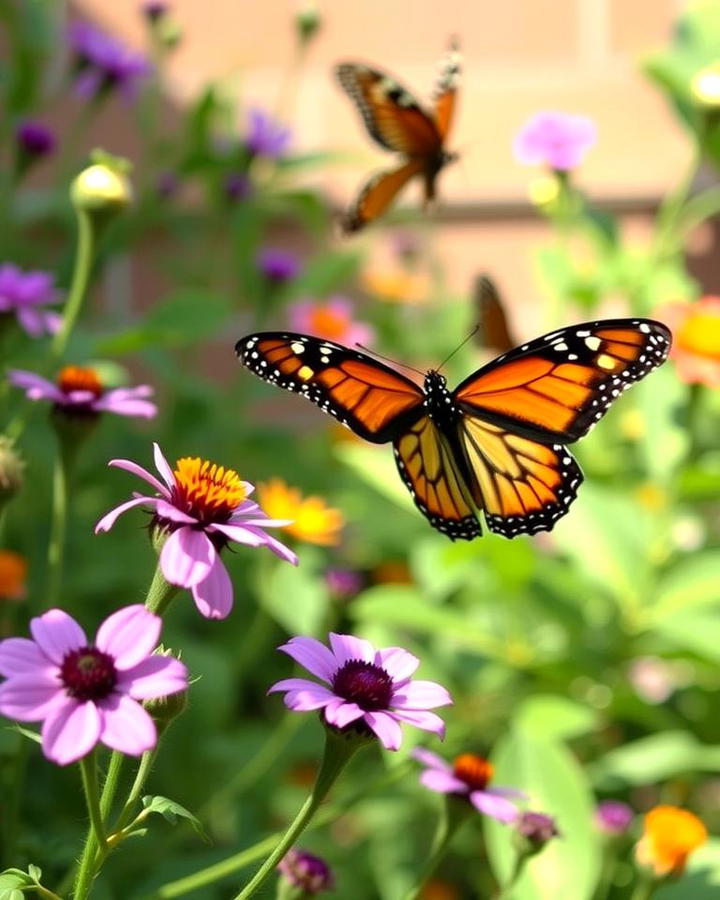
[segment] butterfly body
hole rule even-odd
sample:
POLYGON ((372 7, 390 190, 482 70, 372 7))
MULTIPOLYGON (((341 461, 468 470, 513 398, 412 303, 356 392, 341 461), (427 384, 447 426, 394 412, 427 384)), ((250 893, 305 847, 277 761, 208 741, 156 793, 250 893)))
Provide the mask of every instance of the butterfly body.
POLYGON ((482 533, 476 513, 482 510, 488 529, 505 537, 551 529, 557 519, 565 515, 582 481, 582 472, 566 446, 585 435, 626 387, 645 376, 666 359, 672 337, 664 324, 644 319, 613 319, 570 326, 513 349, 474 372, 451 392, 441 372, 428 370, 421 386, 392 368, 356 350, 307 335, 272 331, 247 336, 238 342, 235 349, 243 364, 264 380, 305 397, 360 436, 373 443, 392 443, 398 470, 415 503, 434 528, 454 539, 473 539, 482 533))

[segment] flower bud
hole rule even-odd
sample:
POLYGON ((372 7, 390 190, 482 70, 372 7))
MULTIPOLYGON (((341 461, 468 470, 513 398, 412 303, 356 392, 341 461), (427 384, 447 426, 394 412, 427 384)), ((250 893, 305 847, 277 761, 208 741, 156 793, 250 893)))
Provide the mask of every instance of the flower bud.
MULTIPOLYGON (((168 695, 146 700, 143 705, 149 714, 153 717, 159 732, 163 732, 175 718, 187 708, 187 691, 183 690, 168 695)), ((161 644, 155 655, 168 656, 174 656, 172 650, 164 648, 161 644)), ((176 653, 176 658, 181 659, 181 653, 176 653)))
POLYGON ((307 45, 315 36, 318 32, 322 24, 320 15, 318 10, 314 3, 309 2, 302 5, 298 10, 295 21, 298 36, 301 45, 307 45))
POLYGON ((543 813, 525 811, 516 819, 515 843, 518 853, 526 857, 534 856, 541 851, 552 838, 560 836, 554 818, 543 813))
POLYGON ((122 211, 128 206, 132 198, 132 188, 127 176, 131 167, 129 161, 120 157, 115 157, 100 150, 94 150, 91 155, 91 164, 76 176, 72 183, 70 191, 73 204, 77 210, 95 214, 108 214, 113 215, 122 211))
POLYGON ((0 436, 0 508, 19 492, 23 484, 23 477, 24 463, 13 447, 13 442, 5 436, 0 436))
POLYGON ((283 900, 301 900, 332 889, 334 885, 334 877, 331 869, 322 858, 303 850, 291 848, 277 866, 283 877, 283 889, 280 894, 283 900))

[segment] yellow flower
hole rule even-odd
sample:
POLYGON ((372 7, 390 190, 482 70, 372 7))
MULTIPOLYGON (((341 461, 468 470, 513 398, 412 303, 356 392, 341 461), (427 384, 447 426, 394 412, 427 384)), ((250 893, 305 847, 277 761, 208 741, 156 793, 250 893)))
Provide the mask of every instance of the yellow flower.
POLYGON ((429 287, 429 278, 419 273, 414 273, 398 267, 381 269, 375 268, 366 270, 361 278, 364 289, 383 301, 411 305, 423 303, 427 298, 429 287))
POLYGON ((706 296, 693 303, 671 304, 659 311, 663 321, 670 327, 674 334, 674 341, 670 356, 675 361, 680 379, 687 383, 700 383, 710 387, 720 387, 720 297, 706 296))
POLYGON ((345 523, 340 511, 329 507, 322 498, 315 496, 303 497, 299 489, 291 487, 280 479, 275 478, 266 483, 258 485, 260 505, 271 519, 292 519, 291 524, 283 527, 284 532, 307 542, 325 546, 336 545, 340 542, 340 532, 345 523))
POLYGON ((636 848, 637 862, 652 868, 656 876, 679 875, 683 872, 690 853, 706 842, 708 835, 706 828, 699 818, 690 812, 674 806, 663 805, 652 808, 645 816, 643 835, 636 848))
POLYGON ((0 600, 20 600, 25 596, 26 588, 27 562, 23 556, 10 550, 0 550, 0 600))

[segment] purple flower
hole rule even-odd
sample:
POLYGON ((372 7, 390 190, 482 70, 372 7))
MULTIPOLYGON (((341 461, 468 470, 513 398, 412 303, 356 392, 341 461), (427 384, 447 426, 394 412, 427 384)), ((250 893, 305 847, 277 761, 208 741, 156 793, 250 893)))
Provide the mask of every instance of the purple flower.
POLYGON ((231 172, 224 177, 223 184, 224 193, 227 199, 234 202, 245 199, 251 195, 252 191, 252 183, 249 177, 245 173, 239 172, 231 172))
POLYGON ((535 853, 542 849, 552 838, 559 836, 559 832, 554 818, 546 814, 532 811, 524 811, 518 817, 515 823, 517 834, 530 852, 535 853))
POLYGON ((326 571, 325 576, 326 583, 330 592, 339 597, 350 597, 356 595, 362 589, 363 583, 363 578, 359 573, 352 570, 339 568, 331 568, 326 571))
POLYGON ((104 389, 97 375, 93 369, 67 365, 61 371, 55 384, 35 373, 23 370, 9 370, 8 379, 10 383, 25 390, 27 398, 34 401, 43 400, 51 401, 59 411, 72 415, 97 415, 103 412, 110 412, 118 415, 148 418, 153 418, 157 413, 157 406, 147 399, 154 393, 153 388, 147 385, 129 388, 104 389))
POLYGON ((267 279, 278 284, 282 284, 295 278, 299 275, 302 267, 299 259, 294 253, 280 248, 266 247, 259 252, 257 259, 258 266, 267 279))
POLYGON ((427 767, 420 777, 421 783, 429 789, 440 793, 457 794, 464 796, 481 812, 504 823, 515 821, 519 814, 517 807, 508 797, 527 798, 523 792, 513 788, 497 786, 487 787, 493 775, 493 765, 483 757, 470 753, 462 754, 456 758, 452 766, 436 754, 423 748, 416 748, 412 753, 413 757, 427 767))
POLYGON ((600 803, 597 807, 595 813, 595 820, 598 827, 601 830, 609 834, 622 834, 628 829, 634 817, 634 812, 629 805, 621 801, 612 800, 608 800, 600 803))
POLYGON ((159 0, 149 0, 142 5, 142 11, 144 15, 151 23, 155 23, 166 15, 168 11, 168 4, 159 0))
POLYGON ((74 53, 78 76, 74 86, 78 95, 86 99, 92 99, 102 93, 116 88, 130 100, 136 95, 139 83, 151 73, 152 68, 145 57, 135 52, 108 34, 85 22, 72 22, 68 29, 68 38, 71 49, 74 53))
POLYGON ((7 263, 0 266, 0 317, 4 314, 14 314, 21 327, 32 337, 37 337, 57 331, 60 325, 61 318, 57 313, 39 309, 38 307, 58 303, 59 297, 54 285, 54 278, 51 274, 37 270, 24 272, 13 264, 7 263))
POLYGON ((374 331, 369 325, 353 320, 353 304, 348 298, 338 295, 329 298, 326 302, 320 303, 309 301, 302 301, 292 304, 289 309, 289 322, 292 330, 311 334, 324 339, 335 341, 351 346, 357 343, 368 344, 374 340, 374 331))
POLYGON ((307 894, 312 895, 330 890, 334 887, 334 877, 331 869, 323 859, 313 854, 303 850, 291 848, 276 867, 287 880, 291 886, 299 888, 307 894))
POLYGON ((580 164, 585 154, 596 142, 597 134, 595 125, 590 118, 552 111, 542 111, 533 115, 521 129, 514 141, 513 148, 516 159, 521 163, 527 165, 546 164, 553 170, 566 171, 574 168, 580 164))
POLYGON ((179 459, 173 472, 158 445, 154 444, 154 461, 162 481, 131 460, 114 459, 108 464, 126 470, 148 482, 158 492, 153 495, 138 495, 110 511, 96 524, 96 533, 110 530, 121 513, 137 506, 150 506, 154 513, 153 526, 167 535, 160 554, 160 564, 163 575, 169 583, 191 590, 197 609, 207 618, 225 619, 233 607, 233 588, 220 554, 228 544, 235 542, 254 547, 264 546, 285 560, 297 565, 297 556, 280 542, 265 532, 267 527, 282 527, 290 521, 269 519, 257 504, 247 499, 255 487, 240 479, 236 472, 196 457, 179 459))
POLYGON ((248 131, 245 141, 247 147, 253 155, 264 156, 271 159, 277 159, 283 156, 291 139, 291 132, 289 128, 283 126, 259 108, 250 108, 248 116, 248 131))
POLYGON ((181 183, 177 173, 171 170, 165 170, 158 173, 155 179, 155 189, 157 196, 163 199, 168 199, 177 193, 181 183))
POLYGON ((40 121, 30 119, 26 119, 17 126, 15 133, 17 143, 20 151, 28 157, 37 158, 52 153, 56 145, 56 140, 54 132, 40 121))
POLYGON ((123 753, 137 756, 155 746, 156 728, 152 718, 139 702, 172 694, 187 689, 187 669, 181 662, 170 656, 154 654, 162 626, 161 619, 138 604, 125 607, 112 614, 100 625, 94 645, 89 643, 80 625, 63 610, 53 609, 31 620, 30 629, 34 639, 10 638, 0 642, 0 674, 8 679, 0 685, 0 714, 24 722, 42 722, 42 745, 44 756, 62 766, 82 758, 99 742, 123 753))
POLYGON ((445 687, 430 681, 412 681, 411 677, 420 663, 416 657, 398 646, 377 650, 367 641, 353 636, 330 633, 330 649, 312 637, 294 637, 278 648, 330 687, 302 678, 284 679, 273 685, 268 692, 285 691, 284 704, 295 712, 323 709, 326 722, 341 730, 351 725, 372 731, 388 750, 398 750, 403 739, 399 722, 405 722, 444 737, 445 726, 440 717, 427 710, 453 703, 445 687))

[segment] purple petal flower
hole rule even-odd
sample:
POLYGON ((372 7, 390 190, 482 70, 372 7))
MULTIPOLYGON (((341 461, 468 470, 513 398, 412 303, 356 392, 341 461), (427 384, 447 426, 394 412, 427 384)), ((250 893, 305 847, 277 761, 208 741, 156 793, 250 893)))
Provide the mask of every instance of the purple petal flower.
POLYGON ((39 308, 57 303, 60 298, 54 286, 54 278, 51 274, 36 270, 25 272, 11 263, 0 264, 0 317, 13 314, 22 328, 33 338, 53 333, 60 327, 60 317, 56 313, 39 308))
POLYGON ((352 346, 357 343, 368 344, 374 340, 374 333, 372 328, 364 323, 353 320, 353 304, 347 297, 335 296, 322 303, 317 303, 310 301, 300 301, 291 305, 289 309, 289 322, 292 330, 311 334, 321 338, 352 346))
POLYGON ((301 889, 305 896, 312 895, 331 890, 334 886, 334 877, 331 869, 322 858, 303 850, 292 848, 283 858, 278 865, 278 869, 291 886, 301 889))
POLYGON ((280 284, 290 281, 298 276, 302 268, 300 261, 294 253, 280 248, 267 247, 258 252, 257 263, 261 271, 269 281, 280 284))
POLYGON ((560 835, 555 819, 547 814, 533 811, 524 811, 518 817, 515 824, 517 833, 531 852, 535 853, 542 849, 550 840, 560 835))
POLYGON ((54 132, 40 121, 30 119, 26 119, 17 126, 15 134, 18 147, 26 156, 35 158, 51 154, 56 147, 56 140, 54 132))
POLYGON ((599 829, 609 834, 621 834, 627 831, 634 817, 634 811, 629 805, 621 801, 611 800, 607 800, 600 803, 597 807, 595 813, 595 820, 599 829))
MULTIPOLYGON (((402 738, 400 722, 405 721, 444 738, 445 726, 441 719, 427 710, 453 703, 445 688, 432 682, 411 682, 409 676, 397 678, 384 661, 390 659, 397 665, 400 654, 407 653, 400 648, 377 650, 369 642, 353 636, 331 633, 329 637, 331 649, 314 638, 294 637, 279 648, 314 675, 327 683, 329 687, 301 678, 284 679, 274 684, 268 692, 285 691, 284 704, 295 712, 323 709, 325 721, 339 729, 351 727, 375 734, 388 750, 399 750, 402 738), (423 710, 417 708, 422 698, 423 710)), ((397 668, 409 670, 407 662, 397 668)), ((412 660, 416 659, 410 654, 406 654, 412 660)))
POLYGON ((542 111, 533 115, 521 129, 514 141, 513 148, 516 159, 521 163, 526 165, 547 164, 552 170, 563 171, 571 170, 580 164, 586 152, 595 144, 597 137, 596 127, 590 118, 552 111, 542 111))
POLYGON ((104 92, 110 92, 117 89, 129 99, 133 99, 137 92, 140 82, 151 74, 152 67, 145 57, 133 51, 113 37, 87 22, 72 22, 68 29, 68 39, 70 47, 75 56, 75 63, 78 74, 75 84, 76 93, 85 99, 92 99, 104 92))
MULTIPOLYGON (((492 764, 483 757, 469 753, 462 754, 456 758, 452 766, 439 756, 423 748, 416 748, 412 753, 413 757, 425 767, 420 777, 421 783, 430 790, 440 793, 454 794, 466 797, 480 812, 506 824, 515 821, 519 815, 518 806, 507 797, 511 796, 520 799, 525 799, 525 794, 517 789, 498 786, 489 786, 494 770, 492 764)), ((418 695, 423 697, 428 689, 423 687, 418 695)), ((423 685, 430 684, 426 682, 414 682, 423 685)))
POLYGON ((207 618, 224 619, 233 607, 233 588, 220 554, 230 542, 256 547, 264 546, 281 558, 296 565, 298 557, 278 540, 266 533, 265 528, 286 526, 289 521, 269 519, 258 505, 247 499, 254 489, 252 485, 241 480, 236 472, 197 458, 183 458, 177 461, 175 470, 171 469, 158 445, 154 444, 154 459, 162 481, 131 460, 113 460, 108 464, 130 472, 150 484, 157 493, 153 495, 139 495, 108 512, 96 525, 96 533, 109 531, 122 513, 137 506, 149 507, 153 512, 153 528, 167 535, 158 560, 164 576, 169 583, 191 590, 194 601, 201 614, 207 618))
POLYGON ((158 197, 162 199, 168 199, 174 196, 180 187, 181 183, 180 179, 177 173, 171 170, 165 170, 158 173, 155 179, 155 191, 158 197))
POLYGON ((24 370, 9 370, 8 379, 11 384, 25 390, 27 398, 34 401, 46 400, 54 404, 55 409, 69 416, 93 417, 105 412, 131 417, 154 418, 157 413, 157 406, 148 399, 153 393, 153 389, 146 384, 132 388, 121 388, 105 390, 94 370, 75 366, 67 366, 62 369, 55 384, 35 373, 24 370))
POLYGON ((83 757, 99 742, 124 753, 138 756, 156 744, 156 729, 152 718, 138 701, 167 696, 187 689, 188 673, 183 663, 170 656, 152 654, 161 630, 162 621, 140 604, 119 609, 100 625, 94 645, 88 642, 83 630, 74 619, 60 609, 52 609, 31 621, 33 639, 11 638, 0 642, 0 672, 6 679, 0 686, 0 714, 22 722, 42 722, 42 747, 45 757, 61 765, 66 765, 83 757))
POLYGON ((228 200, 235 202, 246 199, 252 194, 252 183, 248 175, 242 172, 231 172, 224 177, 223 186, 225 195, 228 200))
POLYGON ((337 568, 329 568, 325 574, 325 579, 327 586, 331 593, 340 598, 349 598, 359 593, 363 586, 363 579, 360 573, 349 569, 337 568))
POLYGON ((264 156, 271 159, 277 159, 283 156, 291 140, 291 130, 277 122, 265 112, 258 108, 251 108, 248 114, 248 131, 245 141, 247 147, 253 155, 264 156))

